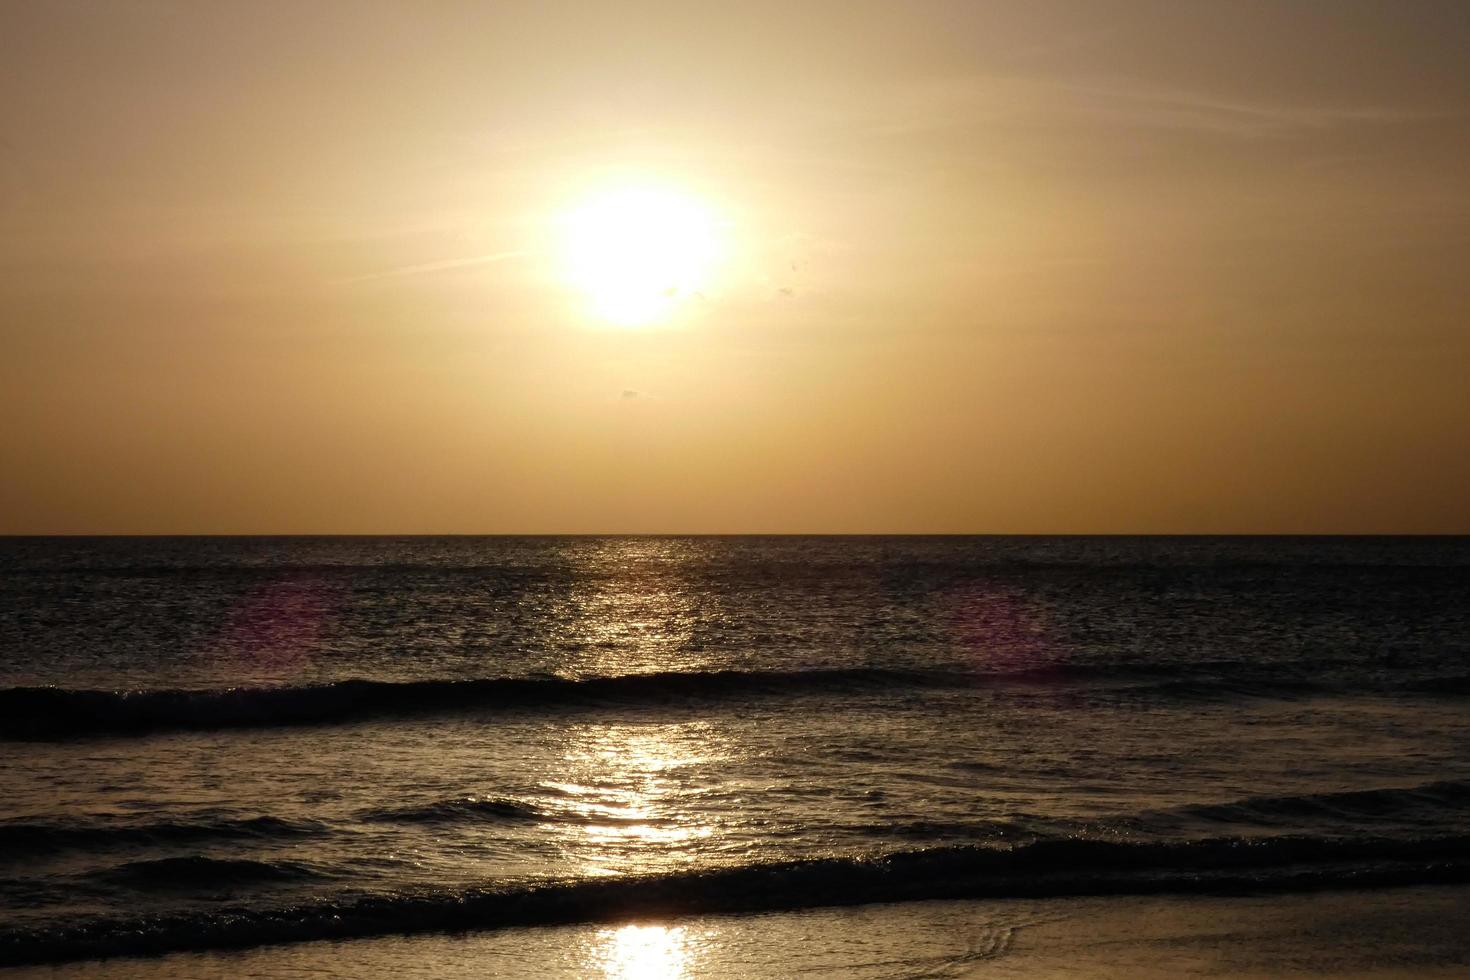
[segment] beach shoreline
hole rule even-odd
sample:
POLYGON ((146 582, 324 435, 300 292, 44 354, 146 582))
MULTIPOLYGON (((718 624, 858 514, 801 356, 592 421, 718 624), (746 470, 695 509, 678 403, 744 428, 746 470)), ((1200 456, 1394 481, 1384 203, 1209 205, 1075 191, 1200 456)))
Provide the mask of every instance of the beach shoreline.
POLYGON ((85 980, 311 976, 344 978, 393 975, 400 980, 496 976, 660 978, 818 976, 868 978, 899 977, 1154 977, 1177 976, 1388 978, 1461 975, 1470 962, 1470 935, 1455 926, 1470 917, 1470 887, 1420 887, 1261 896, 1162 896, 979 901, 945 900, 743 915, 695 916, 666 920, 282 945, 228 953, 175 954, 156 958, 123 958, 0 971, 13 980, 85 980))

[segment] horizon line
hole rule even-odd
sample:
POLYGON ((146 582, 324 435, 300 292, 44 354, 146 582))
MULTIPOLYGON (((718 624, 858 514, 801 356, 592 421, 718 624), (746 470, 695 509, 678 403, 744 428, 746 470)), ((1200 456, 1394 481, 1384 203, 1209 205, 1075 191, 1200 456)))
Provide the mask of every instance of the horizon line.
POLYGON ((1459 538, 1470 537, 1470 531, 1245 531, 1220 532, 1200 531, 1178 532, 1093 531, 1073 532, 900 531, 834 532, 745 531, 733 532, 633 532, 619 531, 597 532, 476 532, 237 532, 105 531, 43 532, 0 532, 0 539, 49 538, 456 538, 894 538, 1459 538))

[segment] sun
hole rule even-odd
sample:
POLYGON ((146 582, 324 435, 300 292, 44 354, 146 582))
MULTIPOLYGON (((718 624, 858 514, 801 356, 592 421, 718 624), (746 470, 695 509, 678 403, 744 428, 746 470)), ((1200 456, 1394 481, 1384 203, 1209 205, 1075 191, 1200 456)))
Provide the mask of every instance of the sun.
POLYGON ((702 299, 724 250, 720 224, 712 208, 698 198, 670 188, 650 185, 629 185, 604 189, 589 196, 561 216, 559 251, 565 279, 584 296, 593 315, 618 326, 641 326, 664 320, 682 305, 702 299))

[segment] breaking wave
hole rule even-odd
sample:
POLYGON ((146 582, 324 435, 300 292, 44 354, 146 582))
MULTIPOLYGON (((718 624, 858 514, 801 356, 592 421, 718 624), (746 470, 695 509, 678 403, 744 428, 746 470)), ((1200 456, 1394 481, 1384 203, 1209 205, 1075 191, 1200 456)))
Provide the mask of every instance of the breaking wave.
POLYGON ((1234 665, 1221 665, 1220 676, 1199 675, 1199 665, 1189 665, 1190 678, 1180 677, 1181 665, 1052 664, 1014 670, 846 668, 769 671, 757 670, 673 671, 573 678, 554 676, 394 682, 356 679, 306 686, 184 690, 107 691, 43 687, 0 688, 0 739, 46 739, 173 730, 197 730, 344 723, 375 719, 473 711, 526 711, 606 707, 653 707, 744 698, 890 691, 896 689, 993 688, 1018 690, 1057 688, 1119 696, 1181 700, 1305 697, 1335 689, 1324 681, 1264 673, 1254 677, 1225 676, 1234 665))
MULTIPOLYGON (((0 932, 0 965, 34 964, 121 955, 146 955, 328 939, 615 920, 629 917, 764 911, 930 899, 1124 894, 1274 892, 1470 881, 1470 836, 1351 840, 1302 836, 1220 837, 1176 842, 1141 842, 1065 837, 1003 847, 967 845, 902 851, 868 858, 835 858, 756 864, 708 870, 432 892, 378 894, 268 908, 211 909, 133 918, 108 918, 0 932)), ((255 874, 259 868, 217 868, 211 863, 181 869, 206 874, 255 874)), ((176 861, 163 871, 172 876, 181 870, 176 861)), ((166 862, 147 862, 150 875, 166 862)))
POLYGON ((130 862, 108 870, 104 877, 134 889, 153 891, 207 889, 213 891, 226 891, 238 887, 274 882, 297 882, 325 876, 304 862, 292 861, 268 861, 240 858, 218 858, 199 855, 188 855, 130 862))
POLYGON ((324 825, 311 821, 293 821, 271 816, 257 816, 246 818, 201 818, 196 820, 135 823, 107 823, 89 820, 17 820, 0 822, 0 859, 31 856, 65 850, 103 850, 114 847, 136 845, 184 844, 210 841, 296 839, 323 832, 324 825))

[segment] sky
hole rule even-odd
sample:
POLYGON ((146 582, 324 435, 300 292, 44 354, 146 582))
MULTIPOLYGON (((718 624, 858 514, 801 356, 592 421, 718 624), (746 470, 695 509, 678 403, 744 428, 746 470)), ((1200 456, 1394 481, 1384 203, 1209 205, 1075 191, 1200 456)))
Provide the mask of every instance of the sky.
POLYGON ((840 2, 644 3, 25 3, 0 3, 0 533, 1470 533, 1470 14, 1462 0, 840 2), (630 281, 647 286, 633 315, 610 315, 607 298, 630 281))

